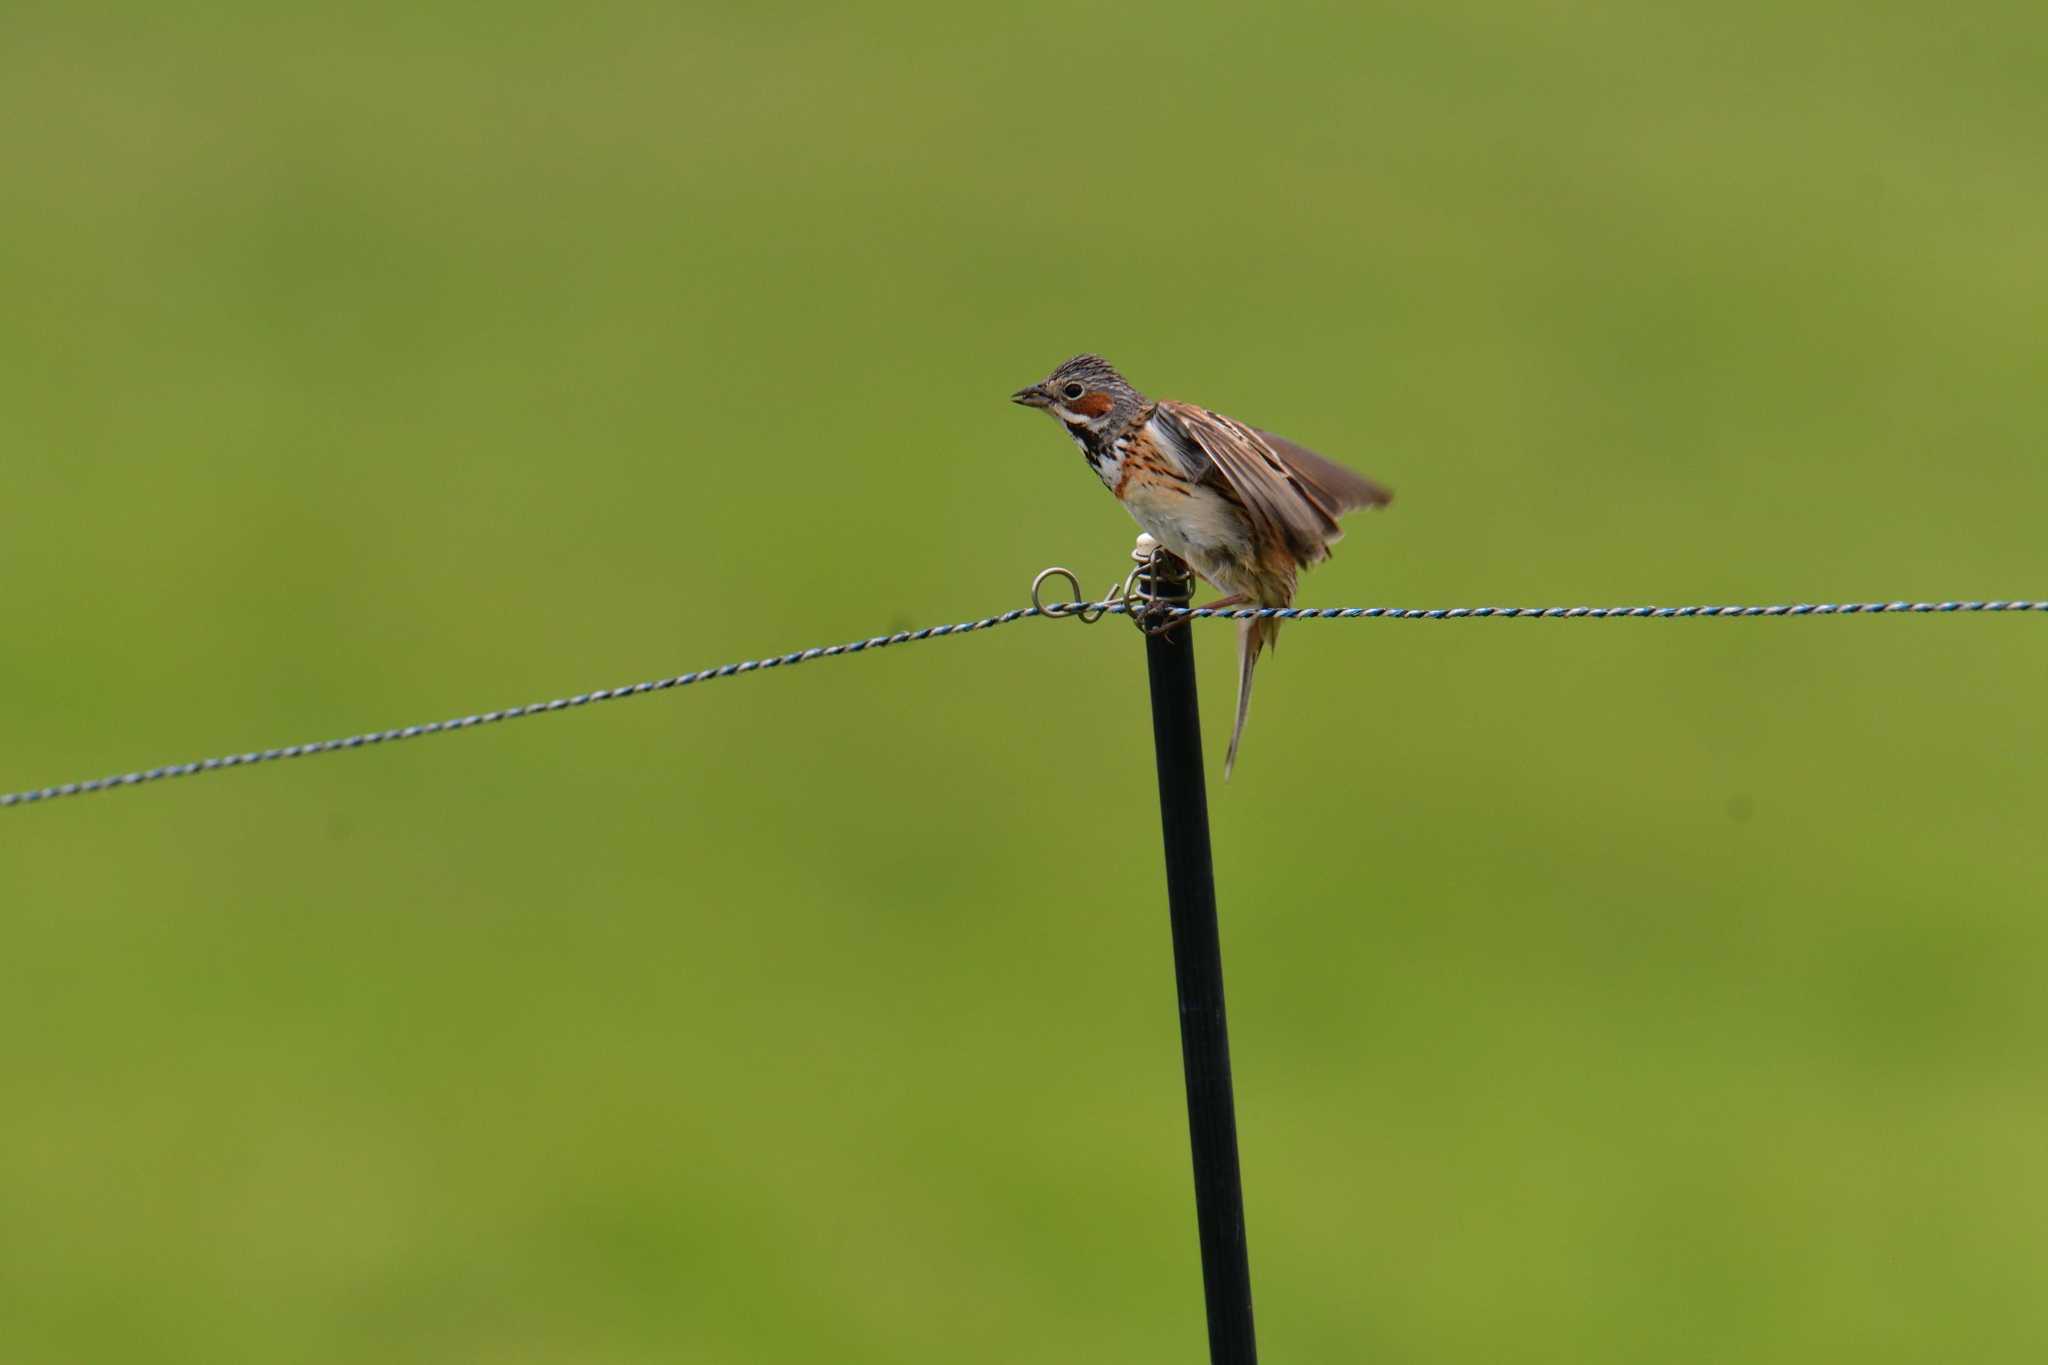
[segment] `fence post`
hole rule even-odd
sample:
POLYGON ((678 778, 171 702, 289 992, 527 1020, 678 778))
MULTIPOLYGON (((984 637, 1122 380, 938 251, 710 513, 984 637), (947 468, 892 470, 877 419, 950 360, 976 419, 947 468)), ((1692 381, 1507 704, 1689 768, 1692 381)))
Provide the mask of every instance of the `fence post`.
MULTIPOLYGON (((1171 929, 1179 1007, 1198 1227, 1212 1365, 1255 1365, 1256 1349, 1201 742, 1192 629, 1186 622, 1145 639, 1156 753, 1171 929)), ((1187 606, 1193 583, 1186 565, 1142 535, 1132 557, 1141 564, 1137 586, 1146 599, 1167 606, 1187 606)))

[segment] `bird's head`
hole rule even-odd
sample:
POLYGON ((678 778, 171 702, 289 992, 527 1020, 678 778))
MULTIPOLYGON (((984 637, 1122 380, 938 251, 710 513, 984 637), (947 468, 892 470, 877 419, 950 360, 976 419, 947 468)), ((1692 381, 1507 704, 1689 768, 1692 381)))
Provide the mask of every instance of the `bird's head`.
POLYGON ((1063 363, 1042 382, 1013 393, 1011 401, 1048 412, 1070 431, 1113 432, 1123 427, 1147 402, 1107 361, 1093 354, 1082 354, 1063 363))

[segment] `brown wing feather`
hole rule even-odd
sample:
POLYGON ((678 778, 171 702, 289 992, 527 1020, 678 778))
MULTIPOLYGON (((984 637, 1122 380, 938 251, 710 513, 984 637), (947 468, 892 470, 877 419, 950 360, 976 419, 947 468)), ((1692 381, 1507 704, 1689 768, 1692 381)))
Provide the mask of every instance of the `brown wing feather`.
POLYGON ((1262 434, 1238 421, 1197 406, 1168 400, 1157 404, 1158 410, 1176 430, 1208 456, 1217 475, 1268 535, 1288 547, 1298 564, 1312 564, 1326 557, 1329 545, 1341 537, 1336 515, 1350 506, 1363 505, 1344 496, 1361 480, 1318 456, 1310 457, 1316 464, 1298 472, 1262 434), (1342 481, 1330 478, 1329 470, 1345 475, 1342 481))
POLYGON ((1379 484, 1286 438, 1264 431, 1257 433, 1296 476, 1318 493, 1326 506, 1339 515, 1358 508, 1384 506, 1392 501, 1392 492, 1379 484))

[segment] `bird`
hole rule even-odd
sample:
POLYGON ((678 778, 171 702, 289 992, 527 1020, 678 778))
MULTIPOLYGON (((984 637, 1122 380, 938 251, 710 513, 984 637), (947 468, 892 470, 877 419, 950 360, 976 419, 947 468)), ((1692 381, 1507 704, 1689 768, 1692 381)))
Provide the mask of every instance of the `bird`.
MULTIPOLYGON (((1387 488, 1285 438, 1191 403, 1146 397, 1100 355, 1080 354, 1059 365, 1045 380, 1014 392, 1012 402, 1050 414, 1079 447, 1088 465, 1146 532, 1224 594, 1208 608, 1291 606, 1300 572, 1324 559, 1343 534, 1338 518, 1355 509, 1386 506, 1393 496, 1387 488)), ((1238 696, 1224 774, 1228 781, 1241 744, 1258 657, 1273 645, 1281 622, 1271 617, 1240 620, 1238 696)))

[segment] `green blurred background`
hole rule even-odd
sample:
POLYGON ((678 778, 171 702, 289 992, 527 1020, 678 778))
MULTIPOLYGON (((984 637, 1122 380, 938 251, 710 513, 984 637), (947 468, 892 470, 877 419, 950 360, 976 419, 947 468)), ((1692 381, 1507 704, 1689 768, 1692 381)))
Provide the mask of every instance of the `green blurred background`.
MULTIPOLYGON (((1413 3, 1301 8, 404 4, 174 7, 16 2, 0 11, 0 677, 0 790, 456 714, 1014 606, 1044 564, 1119 574, 1135 530, 1049 424, 1004 400, 1074 350, 1102 350, 1144 386, 1280 429, 1397 487, 1304 589, 1307 604, 1448 605, 2048 596, 2042 517, 2048 19, 2038 5, 1413 3)), ((1128 627, 1038 623, 475 734, 0 815, 0 1360, 1189 1362, 1204 1350, 1140 648, 1128 627)), ((2041 846, 2048 622, 1985 617, 1714 624, 1294 626, 1266 670, 1236 781, 1212 792, 1260 1329, 1271 1361, 2037 1361, 2048 1348, 2048 869, 2041 846)), ((1228 724, 1229 630, 1200 639, 1213 768, 1228 724)))

